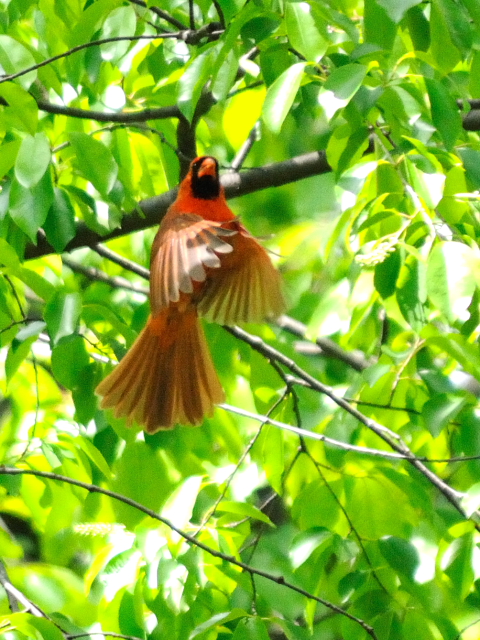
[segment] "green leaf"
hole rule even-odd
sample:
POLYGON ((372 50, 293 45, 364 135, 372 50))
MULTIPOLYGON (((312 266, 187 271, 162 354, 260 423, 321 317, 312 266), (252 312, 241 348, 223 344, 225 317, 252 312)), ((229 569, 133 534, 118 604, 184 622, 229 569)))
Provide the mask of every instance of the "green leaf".
POLYGON ((319 18, 316 14, 315 5, 304 2, 288 2, 286 6, 285 19, 288 37, 292 46, 304 56, 307 60, 316 62, 322 58, 326 51, 330 43, 327 37, 326 26, 319 18))
POLYGON ((393 536, 389 536, 380 539, 378 542, 381 553, 393 569, 400 574, 406 576, 409 580, 414 581, 415 573, 420 563, 420 559, 416 548, 409 542, 405 539, 393 536))
POLYGON ((19 258, 15 250, 4 238, 0 238, 0 266, 9 267, 15 269, 20 267, 20 263, 19 258))
POLYGON ((430 24, 423 11, 418 5, 413 7, 407 12, 406 17, 409 32, 415 50, 424 52, 428 51, 431 42, 430 35, 430 24))
POLYGON ((472 19, 475 23, 477 27, 480 27, 480 6, 476 0, 463 0, 463 3, 465 6, 472 19))
POLYGON ((282 478, 285 467, 284 436, 282 430, 272 425, 267 425, 264 427, 263 440, 263 445, 262 454, 265 473, 269 482, 275 491, 280 494, 282 493, 282 478))
POLYGON ((458 362, 459 362, 465 371, 471 374, 478 379, 480 379, 480 353, 477 345, 470 342, 463 336, 459 334, 449 334, 448 337, 440 335, 427 338, 427 345, 435 346, 445 352, 458 362))
POLYGON ((480 483, 476 483, 469 488, 464 496, 461 500, 461 506, 464 510, 468 519, 480 508, 480 483))
MULTIPOLYGON (((7 75, 14 74, 27 68, 34 66, 36 62, 29 50, 25 46, 15 39, 7 35, 0 35, 0 67, 3 73, 7 75)), ((29 89, 31 85, 35 80, 37 76, 37 72, 35 70, 19 77, 16 81, 22 85, 25 89, 29 89)))
MULTIPOLYGON (((112 489, 158 512, 165 501, 170 495, 174 486, 167 470, 165 461, 160 454, 143 442, 138 441, 127 444, 122 456, 117 460, 113 469, 115 478, 111 486, 112 489)), ((116 521, 123 523, 129 527, 133 527, 145 518, 144 514, 127 505, 117 502, 112 506, 115 513, 116 521)))
POLYGON ((472 182, 474 189, 480 189, 480 151, 471 148, 458 149, 458 154, 462 160, 468 179, 472 182))
MULTIPOLYGON (((212 94, 215 99, 220 102, 226 99, 234 84, 239 64, 238 56, 235 50, 232 49, 227 55, 223 64, 219 67, 214 75, 212 86, 212 94)), ((251 91, 248 92, 250 95, 251 91)))
POLYGON ((16 139, 1 145, 0 150, 0 178, 5 176, 15 164, 16 159, 21 143, 21 139, 16 139))
POLYGON ((269 129, 274 133, 279 133, 283 123, 293 103, 301 82, 305 68, 307 63, 301 62, 293 65, 286 70, 268 89, 262 111, 262 118, 269 129))
POLYGON ((4 98, 8 106, 4 107, 6 116, 6 123, 15 128, 21 131, 25 131, 35 136, 38 120, 38 107, 34 98, 21 87, 13 83, 4 83, 0 85, 0 97, 4 98))
POLYGON ((332 541, 332 534, 328 529, 321 527, 315 527, 315 528, 304 531, 297 535, 293 541, 289 553, 293 568, 297 569, 305 562, 306 562, 313 552, 320 548, 326 541, 332 541))
POLYGON ((251 616, 247 612, 239 608, 235 608, 231 611, 223 612, 215 615, 199 625, 192 630, 189 637, 191 639, 203 633, 208 630, 230 621, 251 616))
POLYGON ((210 50, 201 54, 195 58, 189 63, 179 81, 178 88, 177 104, 183 114, 188 120, 192 119, 197 103, 204 88, 213 70, 213 62, 212 51, 210 50))
POLYGON ((22 186, 17 180, 13 180, 10 195, 10 206, 9 213, 11 217, 21 230, 29 237, 32 242, 36 244, 38 231, 45 221, 49 209, 53 200, 53 187, 50 172, 47 171, 36 185, 29 189, 22 186))
POLYGON ((27 285, 35 293, 42 299, 46 301, 50 300, 55 290, 55 288, 49 281, 30 269, 23 267, 21 267, 14 272, 15 276, 27 285))
POLYGON ((245 502, 222 501, 217 507, 215 511, 231 513, 244 517, 250 517, 266 523, 273 527, 274 525, 268 516, 259 509, 253 505, 245 502))
POLYGON ((449 320, 462 319, 467 319, 467 310, 471 302, 477 281, 480 282, 480 262, 471 248, 459 242, 441 242, 434 247, 429 256, 427 270, 427 288, 429 299, 449 320))
POLYGON ((451 421, 455 419, 458 414, 465 405, 468 400, 464 397, 460 397, 450 396, 444 393, 437 394, 425 403, 422 408, 422 416, 429 431, 433 437, 438 437, 442 431, 451 421))
POLYGON ((399 306, 403 316, 414 330, 419 331, 425 323, 425 318, 424 305, 426 301, 426 269, 424 264, 418 260, 412 255, 408 255, 401 268, 397 283, 397 291, 396 295, 399 306))
POLYGON ((232 640, 270 640, 271 637, 267 630, 266 623, 258 616, 242 618, 236 626, 235 630, 232 637, 232 640))
POLYGON ((445 573, 451 580, 455 589, 458 593, 461 600, 465 599, 469 593, 474 582, 475 576, 473 565, 474 543, 472 533, 469 533, 454 541, 448 550, 445 573))
POLYGON ((447 149, 451 150, 454 146, 462 130, 462 123, 460 113, 457 105, 451 94, 443 84, 436 80, 431 78, 425 78, 425 82, 429 96, 433 123, 438 130, 444 142, 447 149))
MULTIPOLYGON (((128 38, 135 35, 136 25, 136 16, 135 11, 131 5, 118 7, 111 12, 105 20, 101 33, 98 39, 104 39, 122 37, 128 38)), ((131 45, 129 40, 101 44, 100 48, 103 60, 116 62, 125 54, 131 45)))
POLYGON ((335 113, 349 103, 362 84, 367 72, 367 67, 363 65, 351 63, 343 66, 334 70, 325 83, 324 88, 320 91, 318 101, 325 111, 327 118, 331 119, 335 113))
POLYGON ((82 424, 87 425, 95 416, 98 406, 98 400, 95 394, 95 388, 99 381, 97 374, 99 368, 97 363, 91 363, 82 369, 78 374, 77 385, 73 390, 72 395, 75 407, 75 419, 82 424))
POLYGON ((43 226, 48 240, 58 254, 62 252, 71 239, 75 237, 76 230, 75 221, 75 212, 68 193, 60 188, 54 187, 54 198, 43 226))
POLYGON ((377 44, 388 51, 392 48, 397 30, 395 22, 390 18, 385 9, 377 0, 365 0, 364 5, 364 26, 365 34, 364 38, 365 42, 377 44))
POLYGON ((270 36, 277 30, 281 23, 276 14, 272 13, 268 14, 266 13, 263 15, 255 17, 245 23, 241 29, 241 34, 242 38, 250 40, 258 44, 270 36))
MULTIPOLYGON (((7 383, 8 385, 23 362, 30 353, 32 344, 36 341, 38 334, 22 340, 14 339, 10 346, 5 363, 5 371, 7 383)), ((37 330, 39 334, 41 329, 37 330)))
POLYGON ((110 480, 112 478, 112 474, 109 466, 104 457, 96 446, 86 437, 80 436, 75 441, 87 455, 94 463, 102 473, 106 479, 110 480))
POLYGON ((112 189, 115 183, 118 172, 118 167, 109 149, 100 141, 84 133, 76 132, 69 133, 69 135, 72 146, 75 151, 77 168, 84 177, 92 183, 102 196, 106 196, 112 189))
POLYGON ((55 377, 62 385, 69 389, 75 389, 79 382, 79 374, 89 363, 89 356, 85 346, 85 341, 80 335, 69 335, 59 339, 52 352, 52 370, 55 377))
POLYGON ((41 131, 34 136, 27 135, 22 142, 16 159, 15 168, 15 175, 19 183, 26 188, 32 188, 41 180, 48 168, 50 162, 51 156, 49 140, 41 131))
POLYGON ((59 290, 49 301, 46 306, 44 316, 52 342, 57 343, 61 338, 73 334, 76 330, 81 310, 82 300, 79 293, 65 293, 59 290))
POLYGON ((386 535, 401 536, 409 529, 409 523, 414 523, 417 517, 408 496, 395 484, 380 474, 372 474, 368 476, 352 479, 349 483, 348 499, 346 507, 352 522, 359 535, 367 538, 376 539, 386 535), (382 504, 382 509, 377 508, 378 503, 382 504), (401 511, 402 518, 397 517, 401 511), (388 500, 384 499, 388 495, 388 500))
POLYGON ((399 276, 402 263, 400 251, 396 250, 387 256, 384 261, 375 266, 374 284, 376 289, 384 300, 396 293, 397 280, 399 276))
MULTIPOLYGON (((452 32, 448 23, 449 21, 440 0, 433 3, 431 7, 430 24, 431 44, 430 51, 436 64, 443 74, 449 73, 460 61, 461 57, 458 49, 452 41, 452 32)), ((459 4, 456 9, 459 10, 459 4)))
POLYGON ((405 14, 410 8, 422 3, 422 0, 377 0, 378 5, 384 8, 388 16, 393 22, 398 23, 401 21, 405 14))
POLYGON ((63 640, 64 636, 61 631, 56 624, 49 619, 42 617, 33 616, 29 619, 29 623, 41 634, 41 637, 45 640, 63 640))

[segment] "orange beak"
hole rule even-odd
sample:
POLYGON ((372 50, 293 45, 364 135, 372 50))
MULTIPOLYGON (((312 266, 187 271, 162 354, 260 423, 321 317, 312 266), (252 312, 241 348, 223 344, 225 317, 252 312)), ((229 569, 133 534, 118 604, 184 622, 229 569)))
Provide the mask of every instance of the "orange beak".
POLYGON ((214 159, 210 157, 206 157, 202 162, 197 174, 199 178, 208 175, 215 177, 217 177, 217 165, 214 159))

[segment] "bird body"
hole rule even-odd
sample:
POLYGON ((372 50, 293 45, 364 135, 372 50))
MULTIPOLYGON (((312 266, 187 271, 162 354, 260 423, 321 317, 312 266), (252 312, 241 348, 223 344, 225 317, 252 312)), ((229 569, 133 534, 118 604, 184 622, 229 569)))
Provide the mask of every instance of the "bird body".
POLYGON ((214 368, 198 315, 222 324, 234 324, 238 322, 255 322, 280 315, 284 308, 280 277, 266 251, 245 229, 228 206, 219 179, 217 161, 208 155, 193 160, 187 175, 180 185, 177 197, 163 219, 152 246, 150 288, 151 317, 126 355, 111 373, 98 385, 96 392, 103 397, 101 408, 113 408, 116 416, 126 416, 128 423, 137 422, 149 433, 172 428, 177 424, 197 425, 214 412, 214 406, 224 400, 224 393, 214 368))

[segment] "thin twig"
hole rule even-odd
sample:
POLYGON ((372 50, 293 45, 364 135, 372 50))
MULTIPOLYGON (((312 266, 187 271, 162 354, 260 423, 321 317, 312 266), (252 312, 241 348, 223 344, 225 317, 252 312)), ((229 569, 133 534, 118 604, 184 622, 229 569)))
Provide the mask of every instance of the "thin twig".
POLYGON ((62 263, 73 271, 84 275, 90 279, 93 280, 105 283, 114 288, 119 288, 129 290, 144 295, 149 295, 149 289, 135 284, 120 276, 109 276, 101 270, 94 267, 83 265, 75 261, 64 255, 62 258, 62 263))
POLYGON ((134 262, 127 259, 101 244, 98 244, 91 248, 101 256, 117 264, 123 268, 132 272, 148 280, 150 275, 150 271, 134 262))
POLYGON ((180 33, 169 33, 150 35, 126 36, 120 36, 96 40, 84 43, 74 47, 60 54, 51 57, 29 67, 23 69, 16 73, 0 77, 0 84, 13 80, 50 64, 58 60, 69 56, 75 53, 88 48, 114 42, 127 41, 151 40, 167 38, 174 38, 178 39, 181 37, 180 33))
POLYGON ((230 170, 235 172, 240 170, 244 163, 248 155, 254 144, 258 138, 259 134, 259 122, 257 122, 251 130, 249 135, 231 163, 230 170))
MULTIPOLYGON (((209 509, 207 514, 196 531, 194 535, 198 535, 210 519, 214 516, 219 505, 225 497, 229 487, 235 475, 258 439, 267 421, 262 421, 255 434, 247 445, 236 464, 234 469, 227 479, 224 488, 211 508, 209 509)), ((283 402, 285 395, 281 396, 269 410, 267 415, 267 419, 277 406, 283 402)))
POLYGON ((9 606, 11 612, 16 613, 20 611, 19 600, 16 595, 11 592, 6 587, 7 584, 11 584, 8 575, 5 565, 0 557, 0 583, 3 587, 6 593, 9 606))
POLYGON ((147 3, 142 0, 128 0, 131 2, 138 5, 149 9, 153 13, 154 13, 162 19, 178 29, 184 30, 188 27, 180 21, 169 14, 165 11, 154 5, 152 6, 147 5, 147 3))
POLYGON ((190 28, 191 30, 195 30, 195 26, 194 9, 194 4, 193 0, 189 0, 189 22, 190 28))

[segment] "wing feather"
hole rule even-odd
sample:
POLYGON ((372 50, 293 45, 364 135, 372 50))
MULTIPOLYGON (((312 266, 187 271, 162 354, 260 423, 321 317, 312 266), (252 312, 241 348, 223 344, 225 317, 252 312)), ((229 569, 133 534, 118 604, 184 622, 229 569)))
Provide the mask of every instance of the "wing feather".
POLYGON ((194 290, 194 282, 205 282, 207 278, 207 269, 218 269, 221 265, 221 260, 217 254, 226 255, 233 251, 232 245, 229 241, 230 237, 236 234, 236 230, 224 229, 219 222, 209 221, 199 216, 192 214, 182 214, 171 220, 158 232, 152 254, 150 287, 152 312, 155 315, 172 302, 179 302, 181 293, 192 294, 194 290))
POLYGON ((199 312, 206 318, 219 323, 231 325, 240 322, 260 322, 270 317, 277 317, 283 313, 285 305, 281 287, 281 277, 273 265, 267 252, 254 238, 245 232, 240 232, 233 241, 234 251, 233 256, 228 256, 222 264, 222 268, 209 274, 208 282, 198 306, 199 312), (241 256, 241 259, 234 260, 234 256, 241 256))

